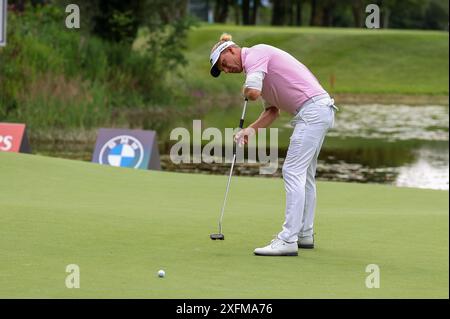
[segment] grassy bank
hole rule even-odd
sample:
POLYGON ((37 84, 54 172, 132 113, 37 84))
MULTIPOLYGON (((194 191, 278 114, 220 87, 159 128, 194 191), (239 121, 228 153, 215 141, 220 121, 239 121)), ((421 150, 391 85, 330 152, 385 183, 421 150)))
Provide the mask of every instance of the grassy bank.
POLYGON ((225 242, 212 242, 208 235, 215 230, 227 177, 121 169, 88 163, 21 154, 0 153, 2 176, 0 180, 0 298, 7 298, 228 298, 448 298, 448 192, 400 188, 385 186, 322 182, 318 184, 318 201, 316 224, 316 250, 301 251, 297 258, 268 258, 252 256, 253 249, 265 243, 280 230, 284 206, 284 191, 281 179, 234 178, 225 218, 225 242), (65 289, 66 267, 69 263, 80 266, 81 289, 65 289), (380 266, 381 288, 366 289, 366 267, 369 263, 380 266), (156 274, 159 269, 166 270, 166 278, 160 279, 156 274))
POLYGON ((210 78, 208 59, 210 49, 222 32, 230 32, 238 45, 247 47, 260 43, 273 45, 289 52, 309 67, 328 91, 334 94, 349 95, 367 94, 376 95, 448 95, 448 58, 449 54, 448 33, 443 32, 381 30, 339 29, 275 27, 248 27, 228 25, 203 25, 190 32, 187 53, 190 64, 184 71, 184 78, 176 80, 183 81, 195 94, 195 90, 211 94, 229 93, 238 94, 243 81, 243 75, 228 75, 215 79, 210 78), (330 81, 331 77, 336 78, 333 86, 330 81))

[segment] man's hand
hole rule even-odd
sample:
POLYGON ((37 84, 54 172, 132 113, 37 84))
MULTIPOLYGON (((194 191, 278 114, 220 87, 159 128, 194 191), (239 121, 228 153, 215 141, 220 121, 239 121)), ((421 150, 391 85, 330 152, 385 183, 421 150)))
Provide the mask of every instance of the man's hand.
POLYGON ((248 138, 254 135, 255 134, 255 130, 251 127, 248 127, 237 132, 235 136, 234 137, 234 141, 240 146, 244 146, 242 145, 248 144, 248 138))
POLYGON ((244 88, 243 93, 245 97, 252 101, 254 101, 258 99, 261 95, 261 91, 256 89, 250 88, 244 88))

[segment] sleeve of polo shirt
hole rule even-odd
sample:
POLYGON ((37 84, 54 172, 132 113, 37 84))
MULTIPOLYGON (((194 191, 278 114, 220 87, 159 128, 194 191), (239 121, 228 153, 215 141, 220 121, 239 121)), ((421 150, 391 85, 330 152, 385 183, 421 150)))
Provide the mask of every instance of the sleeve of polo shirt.
POLYGON ((257 71, 247 74, 245 84, 245 88, 254 89, 261 91, 262 91, 264 76, 265 78, 265 73, 261 71, 257 71))

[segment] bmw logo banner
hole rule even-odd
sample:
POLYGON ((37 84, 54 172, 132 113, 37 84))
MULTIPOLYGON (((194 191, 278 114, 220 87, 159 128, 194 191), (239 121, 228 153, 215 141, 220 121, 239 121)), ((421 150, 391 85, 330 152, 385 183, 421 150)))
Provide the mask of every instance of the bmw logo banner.
POLYGON ((158 146, 155 131, 134 130, 120 129, 103 129, 99 129, 92 161, 93 162, 105 165, 141 169, 149 169, 160 170, 160 162, 158 146))

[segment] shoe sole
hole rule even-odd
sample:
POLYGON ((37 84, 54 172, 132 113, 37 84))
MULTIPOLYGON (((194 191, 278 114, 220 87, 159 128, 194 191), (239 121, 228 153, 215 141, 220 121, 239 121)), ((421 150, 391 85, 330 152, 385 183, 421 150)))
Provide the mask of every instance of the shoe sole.
POLYGON ((259 256, 275 256, 273 257, 282 256, 298 256, 298 252, 288 253, 280 255, 273 255, 263 254, 259 254, 254 252, 254 255, 259 256))
POLYGON ((314 247, 313 243, 312 245, 298 245, 298 248, 303 249, 313 249, 314 247))

